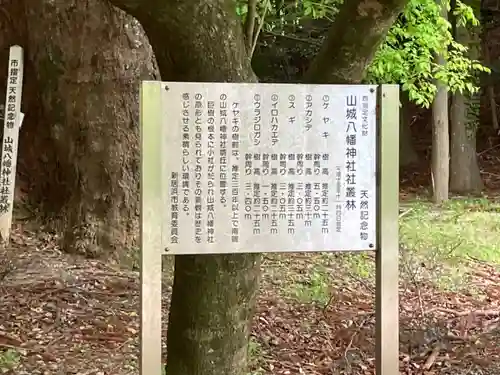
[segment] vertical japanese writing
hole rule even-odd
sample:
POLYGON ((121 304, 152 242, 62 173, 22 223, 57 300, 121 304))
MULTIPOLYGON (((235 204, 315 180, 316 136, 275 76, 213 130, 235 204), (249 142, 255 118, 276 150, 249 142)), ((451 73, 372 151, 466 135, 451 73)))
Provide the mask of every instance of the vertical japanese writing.
POLYGON ((17 86, 19 82, 19 60, 15 59, 10 60, 8 77, 7 94, 7 105, 5 109, 5 126, 9 129, 13 129, 16 124, 16 104, 18 92, 17 91, 17 86))
POLYGON ((336 199, 337 201, 335 209, 336 225, 336 232, 341 234, 342 230, 342 203, 340 203, 341 196, 342 178, 341 167, 337 166, 336 169, 335 178, 336 188, 335 193, 336 191, 336 199))
POLYGON ((329 232, 329 184, 325 181, 323 184, 322 182, 321 199, 322 221, 322 233, 324 234, 328 234, 329 232))
POLYGON ((278 108, 279 102, 279 98, 278 94, 272 94, 271 97, 270 123, 271 131, 271 141, 273 146, 274 146, 278 143, 279 139, 278 135, 279 127, 279 112, 278 108))
POLYGON ((305 97, 305 128, 308 132, 312 127, 313 107, 313 98, 311 94, 307 94, 305 97))
POLYGON ((214 221, 215 219, 215 188, 216 184, 215 179, 215 166, 216 162, 215 151, 215 102, 210 99, 207 103, 208 114, 207 112, 207 134, 208 138, 207 143, 207 187, 206 208, 207 214, 206 224, 207 230, 207 243, 214 243, 215 227, 214 221))
POLYGON ((190 210, 189 206, 190 202, 189 196, 190 192, 190 153, 190 123, 191 119, 190 106, 190 93, 182 93, 182 108, 181 112, 182 124, 182 189, 183 197, 182 201, 183 211, 187 215, 189 215, 190 210))
POLYGON ((260 183, 255 182, 253 185, 253 233, 256 234, 260 234, 261 232, 261 187, 260 183))
POLYGON ((330 101, 330 96, 328 95, 323 95, 322 98, 322 108, 325 113, 322 117, 322 121, 324 126, 326 126, 326 127, 322 132, 322 136, 326 141, 330 135, 330 131, 331 119, 329 115, 330 101))
POLYGON ((195 93, 195 111, 194 115, 195 133, 195 187, 194 191, 195 197, 195 231, 194 236, 196 243, 201 243, 202 239, 203 223, 202 216, 202 206, 203 202, 202 195, 203 191, 202 182, 203 169, 202 162, 202 134, 203 130, 202 125, 203 103, 203 95, 199 93, 195 93))
MULTIPOLYGON (((176 115, 176 127, 165 133, 168 142, 161 151, 165 157, 166 171, 161 173, 165 180, 163 193, 168 212, 163 214, 167 231, 162 238, 170 240, 169 253, 230 253, 244 251, 309 251, 340 246, 344 249, 362 250, 374 244, 375 174, 375 135, 371 128, 375 122, 375 98, 371 94, 372 86, 338 87, 319 85, 308 86, 219 83, 202 83, 190 84, 173 82, 161 93, 166 99, 161 111, 176 115)), ((10 154, 4 150, 0 196, 0 211, 2 199, 6 202, 12 177, 8 170, 10 154)), ((18 144, 13 136, 13 145, 4 140, 4 148, 18 144)), ((165 118, 164 127, 173 121, 165 118)))
POLYGON ((345 203, 347 211, 355 210, 357 206, 356 195, 356 179, 357 144, 357 131, 356 127, 357 113, 357 97, 354 95, 346 95, 346 108, 345 117, 347 125, 346 128, 346 162, 345 167, 346 177, 345 203))
POLYGON ((13 138, 6 136, 3 143, 2 158, 1 178, 0 193, 0 213, 5 213, 9 211, 11 202, 10 203, 10 199, 12 192, 12 185, 14 181, 11 180, 12 169, 13 165, 13 154, 14 150, 13 145, 14 141, 13 138))
POLYGON ((254 114, 253 121, 253 144, 256 146, 260 144, 261 134, 261 123, 262 119, 261 112, 261 95, 259 94, 254 94, 253 101, 254 114))
POLYGON ((369 105, 368 102, 369 98, 367 95, 363 95, 362 98, 362 136, 364 137, 368 135, 368 109, 369 105))
POLYGON ((304 156, 302 153, 298 153, 297 156, 296 169, 297 175, 302 176, 304 173, 304 156))
MULTIPOLYGON (((310 183, 306 183, 305 186, 305 208, 306 212, 310 215, 312 206, 312 184, 310 183)), ((307 215, 306 213, 306 217, 307 219, 307 215)))
POLYGON ((368 235, 369 223, 368 225, 369 217, 369 203, 368 198, 369 200, 368 190, 360 190, 360 240, 368 240, 368 235))
POLYGON ((240 151, 239 147, 240 133, 240 106, 239 102, 232 102, 231 109, 232 107, 232 143, 231 141, 233 162, 231 168, 231 198, 232 218, 231 223, 232 227, 231 236, 231 240, 234 244, 239 242, 239 226, 240 222, 239 215, 239 185, 240 181, 239 160, 240 151))
MULTIPOLYGON (((310 163, 307 163, 307 167, 305 169, 305 175, 307 176, 311 176, 313 173, 313 171, 311 167, 310 163)), ((313 156, 311 153, 307 153, 306 152, 305 157, 306 162, 308 162, 312 161, 313 156)))
POLYGON ((178 243, 179 235, 178 228, 179 230, 178 222, 179 216, 178 218, 179 213, 178 198, 179 176, 178 172, 172 172, 170 182, 170 193, 171 215, 170 219, 171 221, 171 226, 170 241, 173 245, 178 243))
POLYGON ((252 220, 252 183, 250 182, 246 182, 245 185, 245 190, 244 209, 245 213, 244 216, 245 220, 252 220))
POLYGON ((294 215, 295 210, 296 194, 295 183, 291 182, 288 185, 287 209, 288 213, 288 234, 294 234, 295 232, 295 213, 294 215))
POLYGON ((270 206, 269 207, 270 203, 269 195, 270 185, 268 184, 262 184, 261 206, 262 212, 262 220, 268 221, 270 218, 269 212, 270 206))
POLYGON ((296 188, 296 216, 297 220, 303 220, 304 218, 304 196, 303 198, 304 192, 303 194, 304 187, 304 183, 298 182, 296 188))
MULTIPOLYGON (((4 133, 2 156, 0 195, 0 215, 9 212, 11 208, 13 191, 13 185, 15 182, 15 175, 13 175, 13 171, 15 160, 13 160, 14 148, 14 139, 10 136, 4 133)), ((6 94, 6 104, 4 116, 4 123, 6 130, 14 129, 18 120, 18 115, 16 105, 19 99, 18 86, 21 80, 20 61, 11 55, 8 68, 8 78, 6 94)))
POLYGON ((287 154, 285 153, 281 153, 280 156, 279 172, 282 176, 286 175, 287 171, 287 154))
POLYGON ((270 154, 266 153, 263 153, 262 156, 262 174, 265 176, 269 175, 270 171, 270 154))
POLYGON ((320 175, 321 171, 321 163, 320 158, 321 160, 321 155, 316 153, 314 156, 313 167, 314 175, 320 175))
POLYGON ((228 108, 227 95, 222 93, 219 97, 219 135, 220 139, 219 146, 219 185, 220 203, 226 207, 227 200, 226 195, 227 197, 228 169, 228 157, 227 153, 228 145, 228 115, 227 110, 228 108))
POLYGON ((16 60, 11 60, 10 64, 9 79, 9 83, 7 86, 7 106, 5 109, 5 126, 9 129, 13 129, 16 123, 16 111, 17 89, 17 84, 19 69, 17 69, 18 61, 16 60))
POLYGON ((287 184, 285 183, 279 183, 279 191, 280 189, 279 198, 279 214, 278 216, 280 220, 282 220, 286 219, 286 198, 287 184))
MULTIPOLYGON (((292 94, 288 96, 288 109, 295 109, 296 99, 295 95, 292 94)), ((296 121, 296 117, 295 115, 291 115, 289 116, 288 117, 288 123, 291 127, 296 121)))
POLYGON ((278 220, 278 190, 277 183, 273 182, 275 183, 271 183, 271 200, 270 198, 271 206, 271 228, 270 230, 271 234, 277 234, 278 220))
POLYGON ((313 198, 313 218, 315 219, 319 219, 320 217, 320 212, 319 214, 320 209, 321 199, 321 183, 317 182, 316 182, 314 183, 313 184, 313 189, 314 193, 313 198))

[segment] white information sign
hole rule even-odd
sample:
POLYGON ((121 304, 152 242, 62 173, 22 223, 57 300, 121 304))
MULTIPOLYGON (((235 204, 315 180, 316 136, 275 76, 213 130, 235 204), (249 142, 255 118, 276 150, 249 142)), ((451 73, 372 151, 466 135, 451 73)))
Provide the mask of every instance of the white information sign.
POLYGON ((399 375, 398 239, 399 89, 397 85, 376 86, 204 83, 180 83, 145 81, 141 89, 141 375, 160 375, 162 359, 162 257, 167 254, 190 254, 267 252, 376 250, 376 374, 399 375))
POLYGON ((10 48, 6 93, 4 112, 4 126, 2 148, 2 156, 0 170, 0 233, 2 241, 8 241, 12 222, 12 218, 14 195, 16 173, 19 131, 24 115, 20 112, 21 107, 23 76, 23 49, 19 46, 15 45, 10 48))
POLYGON ((168 254, 182 254, 257 252, 374 250, 376 237, 376 86, 206 83, 181 83, 162 82, 162 138, 161 147, 162 163, 163 219, 162 242, 168 254))

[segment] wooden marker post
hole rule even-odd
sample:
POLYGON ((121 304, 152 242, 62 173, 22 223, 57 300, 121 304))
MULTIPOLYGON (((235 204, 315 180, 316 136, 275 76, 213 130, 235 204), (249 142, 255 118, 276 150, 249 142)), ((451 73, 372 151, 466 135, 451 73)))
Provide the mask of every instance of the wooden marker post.
POLYGON ((21 112, 21 108, 23 77, 23 51, 22 47, 15 45, 10 48, 5 102, 4 125, 0 171, 0 238, 3 243, 9 243, 12 220, 18 148, 19 131, 24 116, 21 112))

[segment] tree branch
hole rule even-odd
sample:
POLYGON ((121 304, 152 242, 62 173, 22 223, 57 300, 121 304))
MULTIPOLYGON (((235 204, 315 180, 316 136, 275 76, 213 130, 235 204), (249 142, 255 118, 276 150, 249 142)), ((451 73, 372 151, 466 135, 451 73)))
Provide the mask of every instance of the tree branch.
POLYGON ((333 83, 337 84, 348 83, 358 83, 362 80, 366 68, 371 62, 377 49, 384 40, 388 31, 406 4, 408 0, 348 0, 343 3, 328 33, 327 39, 304 76, 303 83, 333 83))
POLYGON ((268 9, 270 5, 268 0, 267 0, 264 8, 263 13, 260 19, 259 18, 259 23, 252 42, 251 49, 249 52, 250 59, 252 57, 256 47, 259 37, 261 31, 264 23, 265 22, 265 18, 267 14, 268 9))
POLYGON ((254 36, 255 22, 257 15, 257 6, 258 0, 248 0, 248 10, 246 18, 245 27, 245 42, 246 48, 249 53, 250 59, 252 55, 252 48, 254 36))

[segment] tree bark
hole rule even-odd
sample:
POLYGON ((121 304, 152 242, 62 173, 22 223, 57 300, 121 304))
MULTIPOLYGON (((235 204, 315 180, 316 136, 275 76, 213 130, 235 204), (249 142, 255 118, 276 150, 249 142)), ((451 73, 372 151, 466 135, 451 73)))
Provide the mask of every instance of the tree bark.
POLYGON ((405 167, 417 162, 418 160, 418 156, 413 145, 412 137, 412 133, 410 128, 409 107, 410 104, 407 92, 401 90, 400 96, 401 100, 400 117, 400 141, 399 145, 400 159, 400 167, 405 167))
MULTIPOLYGON (((177 256, 175 260, 175 274, 170 307, 167 342, 167 375, 246 375, 248 343, 260 272, 260 254, 235 254, 229 255, 177 256)), ((258 82, 252 70, 243 39, 240 21, 236 16, 233 2, 220 0, 200 1, 179 1, 159 1, 151 8, 135 6, 125 8, 139 19, 145 30, 154 49, 163 81, 181 81, 258 82)), ((125 5, 115 1, 120 6, 125 5)))
POLYGON ((457 93, 453 95, 451 113, 451 140, 450 179, 450 190, 456 193, 463 193, 478 192, 484 189, 484 185, 481 178, 480 171, 477 160, 475 143, 476 143, 475 129, 470 128, 475 125, 469 123, 468 118, 468 109, 470 105, 470 100, 462 94, 457 93))
MULTIPOLYGON (((451 148, 450 171, 450 190, 456 193, 464 193, 477 192, 481 191, 484 187, 481 177, 476 154, 476 133, 477 121, 479 109, 479 97, 477 101, 477 109, 474 105, 474 97, 466 96, 459 93, 455 93, 452 98, 451 117, 451 148)), ((455 37, 456 41, 469 47, 469 56, 473 59, 478 59, 478 53, 479 41, 471 37, 467 29, 463 27, 457 27, 455 37)), ((480 96, 477 93, 475 97, 480 96)))
MULTIPOLYGON (((437 92, 432 106, 433 116, 432 158, 433 197, 434 203, 441 203, 448 200, 449 184, 449 129, 448 106, 448 88, 442 82, 436 82, 437 92)), ((441 16, 447 19, 448 13, 447 8, 447 4, 445 0, 438 0, 438 4, 441 8, 441 16)), ((445 59, 441 54, 436 57, 436 63, 440 65, 445 65, 445 59)))
POLYGON ((360 83, 364 76, 366 68, 371 62, 377 49, 384 40, 390 28, 406 4, 408 0, 351 0, 343 2, 333 24, 330 29, 326 40, 304 77, 304 83, 329 83, 333 84, 354 83, 360 83))
POLYGON ((138 232, 138 175, 139 171, 138 128, 138 82, 142 79, 153 79, 155 69, 152 51, 138 23, 125 13, 99 0, 78 1, 72 0, 64 1, 34 0, 25 3, 25 11, 28 25, 27 58, 34 63, 42 112, 49 125, 43 132, 50 134, 57 157, 57 163, 54 174, 48 172, 44 182, 48 191, 57 192, 42 202, 46 212, 60 216, 60 228, 63 232, 63 246, 65 250, 93 256, 114 254, 116 250, 131 250, 138 232))
MULTIPOLYGON (((251 320, 257 293, 260 270, 260 255, 255 254, 177 256, 175 262, 175 273, 168 327, 167 375, 246 375, 247 351, 251 320)), ((109 0, 133 15, 141 22, 153 46, 163 80, 168 81, 257 82, 246 51, 240 20, 236 17, 233 0, 169 0, 149 2, 138 0, 109 0)), ((364 20, 356 25, 364 25, 365 37, 373 27, 381 42, 395 15, 384 9, 383 4, 402 6, 405 1, 356 1, 355 16, 364 20), (367 22, 369 17, 377 17, 377 22, 367 22)), ((350 54, 351 58, 362 58, 365 66, 356 63, 356 68, 347 76, 348 69, 344 69, 344 79, 359 81, 375 47, 370 47, 359 39, 343 38, 345 43, 359 43, 344 49, 350 51, 364 50, 356 54, 350 54)), ((328 51, 342 46, 329 42, 328 47, 315 64, 323 67, 309 77, 314 81, 316 76, 351 63, 344 60, 337 63, 328 56, 328 51)), ((318 81, 337 79, 334 74, 329 74, 318 81)))

